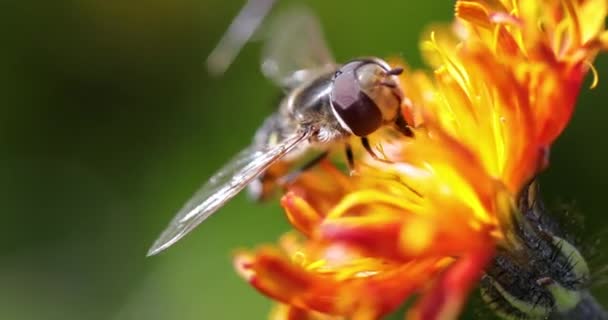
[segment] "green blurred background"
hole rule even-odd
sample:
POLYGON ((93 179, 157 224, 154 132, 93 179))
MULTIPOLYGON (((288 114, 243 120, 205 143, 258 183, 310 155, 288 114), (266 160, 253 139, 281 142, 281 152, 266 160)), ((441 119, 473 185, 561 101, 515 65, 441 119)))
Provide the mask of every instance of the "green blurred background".
MULTIPOLYGON (((228 0, 152 0, 144 1, 66 0, 44 1, 3 0, 0 9, 2 47, 0 51, 0 178, 0 320, 49 319, 149 319, 264 319, 270 303, 234 274, 231 262, 232 249, 275 240, 288 226, 277 204, 254 205, 241 195, 190 236, 160 256, 145 258, 145 251, 180 206, 207 177, 234 153, 248 143, 253 132, 274 106, 277 90, 259 74, 259 44, 248 45, 225 76, 216 79, 207 75, 204 60, 245 1, 228 0)), ((572 124, 553 149, 551 170, 543 177, 544 193, 549 203, 572 202, 585 214, 585 233, 594 239, 606 230, 607 148, 605 123, 608 118, 608 60, 605 56, 596 63, 601 77, 598 89, 584 91, 572 124)), ((381 1, 317 0, 308 2, 319 15, 338 62, 358 55, 401 55, 416 67, 422 66, 417 47, 420 32, 429 22, 450 20, 453 8, 452 1, 381 1)), ((596 247, 600 252, 607 246, 601 242, 596 247)), ((601 301, 607 302, 605 289, 601 301)))

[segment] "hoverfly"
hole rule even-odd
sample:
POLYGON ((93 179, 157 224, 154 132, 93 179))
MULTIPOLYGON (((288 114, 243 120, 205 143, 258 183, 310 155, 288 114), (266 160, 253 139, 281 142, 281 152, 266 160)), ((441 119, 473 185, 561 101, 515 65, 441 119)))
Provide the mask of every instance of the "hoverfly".
POLYGON ((320 25, 314 14, 304 7, 294 7, 280 14, 271 28, 263 50, 262 73, 282 89, 285 94, 276 111, 268 117, 257 131, 251 144, 228 162, 200 188, 198 192, 184 205, 150 249, 147 255, 155 255, 178 241, 215 212, 247 186, 252 194, 257 197, 263 196, 260 186, 275 178, 264 177, 264 173, 274 164, 280 162, 286 163, 297 160, 310 151, 315 151, 320 154, 304 167, 311 167, 325 157, 333 146, 342 143, 345 147, 349 168, 353 168, 353 152, 346 139, 355 136, 360 137, 363 147, 376 159, 383 160, 374 153, 366 136, 386 125, 393 126, 409 137, 412 133, 400 111, 403 95, 398 85, 398 75, 402 72, 401 68, 392 69, 384 60, 374 57, 357 58, 340 65, 334 61, 324 40, 320 25))

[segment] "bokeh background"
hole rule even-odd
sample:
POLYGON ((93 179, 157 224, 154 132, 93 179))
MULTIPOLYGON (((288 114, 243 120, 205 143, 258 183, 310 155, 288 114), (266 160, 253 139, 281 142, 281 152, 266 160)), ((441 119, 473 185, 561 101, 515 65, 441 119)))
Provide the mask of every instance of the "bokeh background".
MULTIPOLYGON (((203 62, 245 0, 148 0, 144 1, 70 0, 41 1, 3 0, 0 6, 1 35, 0 78, 0 320, 81 319, 138 320, 265 319, 270 303, 235 275, 231 262, 232 250, 274 240, 289 227, 277 204, 253 205, 242 194, 183 241, 160 256, 145 259, 145 251, 180 206, 205 179, 236 151, 248 144, 254 130, 274 107, 277 89, 259 74, 259 44, 249 44, 226 74, 221 78, 209 77, 203 62)), ((544 195, 550 204, 575 203, 578 211, 584 213, 584 234, 592 241, 608 230, 606 208, 608 148, 606 126, 608 116, 608 60, 605 56, 597 61, 601 82, 596 90, 584 90, 573 122, 552 151, 552 166, 542 179, 544 195)), ((453 8, 452 1, 412 1, 312 0, 306 2, 318 13, 338 62, 358 55, 401 55, 413 66, 422 67, 417 46, 420 32, 430 22, 449 21, 453 8)), ((605 288, 597 287, 595 292, 606 306, 608 299, 605 288)), ((606 243, 591 243, 599 251, 605 250, 606 243)), ((607 263, 593 256, 596 268, 607 263)), ((468 312, 467 318, 475 318, 476 312, 468 312)), ((279 8, 291 2, 284 0, 279 8)))

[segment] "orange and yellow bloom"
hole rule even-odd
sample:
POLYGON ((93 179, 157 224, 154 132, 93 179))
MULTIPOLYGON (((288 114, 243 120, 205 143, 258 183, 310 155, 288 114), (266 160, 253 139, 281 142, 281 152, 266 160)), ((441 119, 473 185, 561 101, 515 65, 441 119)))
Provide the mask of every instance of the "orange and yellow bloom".
POLYGON ((433 70, 432 74, 421 71, 408 71, 401 76, 401 86, 407 98, 402 111, 414 128, 415 138, 405 138, 387 129, 371 137, 391 163, 378 162, 362 152, 357 159, 357 173, 348 177, 328 162, 302 175, 288 190, 281 202, 291 223, 297 231, 286 234, 277 246, 265 246, 253 251, 243 251, 236 254, 235 265, 240 274, 258 290, 281 303, 271 314, 271 319, 377 319, 393 311, 414 294, 421 295, 406 316, 410 319, 452 319, 457 317, 469 293, 494 255, 497 247, 516 248, 521 245, 513 230, 519 215, 515 202, 525 185, 547 166, 550 147, 569 122, 585 78, 597 53, 608 47, 608 34, 604 29, 607 6, 606 0, 520 1, 481 1, 456 1, 456 21, 450 26, 434 26, 425 37, 422 50, 433 70))

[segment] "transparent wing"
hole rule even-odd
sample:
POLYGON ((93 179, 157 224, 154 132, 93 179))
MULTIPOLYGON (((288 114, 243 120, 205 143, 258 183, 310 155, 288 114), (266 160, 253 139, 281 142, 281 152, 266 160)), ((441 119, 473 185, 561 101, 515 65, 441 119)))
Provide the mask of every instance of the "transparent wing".
POLYGON ((288 8, 277 16, 271 23, 265 33, 265 42, 262 54, 262 71, 264 75, 281 87, 290 88, 305 80, 315 76, 322 69, 335 66, 335 61, 326 43, 320 23, 315 15, 308 7, 297 5, 288 8))
POLYGON ((276 161, 281 158, 299 144, 310 136, 310 131, 303 130, 296 134, 283 140, 277 144, 261 150, 251 147, 244 150, 239 153, 204 184, 180 210, 148 251, 148 256, 154 255, 164 250, 177 242, 215 212, 243 189, 254 179, 276 161))
POLYGON ((274 5, 277 0, 248 0, 237 16, 233 20, 228 29, 218 44, 208 57, 207 62, 207 67, 211 74, 216 75, 220 75, 224 73, 232 63, 245 44, 252 39, 258 28, 262 23, 274 5))

